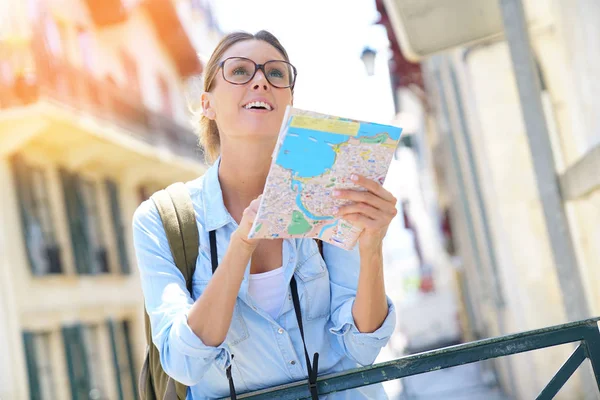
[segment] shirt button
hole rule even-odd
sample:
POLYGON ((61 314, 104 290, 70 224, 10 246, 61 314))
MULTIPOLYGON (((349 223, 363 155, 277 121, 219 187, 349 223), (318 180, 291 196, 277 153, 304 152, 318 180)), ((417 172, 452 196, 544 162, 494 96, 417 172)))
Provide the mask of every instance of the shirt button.
POLYGON ((284 332, 285 331, 281 328, 279 328, 278 331, 279 334, 283 334, 284 332))
POLYGON ((291 366, 292 365, 295 365, 297 363, 295 362, 297 361, 294 360, 290 361, 291 366))

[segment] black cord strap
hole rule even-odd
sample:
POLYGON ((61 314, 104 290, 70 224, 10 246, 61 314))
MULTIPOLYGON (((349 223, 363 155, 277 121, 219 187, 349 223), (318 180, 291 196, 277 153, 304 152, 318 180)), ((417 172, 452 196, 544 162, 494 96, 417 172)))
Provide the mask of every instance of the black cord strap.
POLYGON ((313 362, 311 363, 306 346, 303 327, 300 304, 297 286, 297 283, 294 276, 292 276, 290 284, 291 285, 293 302, 296 316, 302 339, 308 373, 309 388, 312 400, 318 400, 317 378, 319 354, 315 353, 313 356, 313 362))
MULTIPOLYGON (((209 236, 211 255, 211 260, 213 275, 216 270, 218 266, 217 241, 216 243, 216 233, 213 229, 213 231, 209 231, 209 236)), ((229 383, 230 395, 231 400, 237 400, 231 369, 231 363, 226 370, 226 375, 229 383)), ((231 358, 233 362, 234 356, 232 353, 231 358)))
MULTIPOLYGON (((319 354, 315 353, 313 356, 313 362, 311 363, 306 346, 299 298, 297 284, 294 276, 292 276, 290 284, 291 288, 294 307, 295 312, 303 344, 308 374, 309 388, 312 400, 318 400, 318 396, 317 381, 319 354)), ((215 272, 218 266, 218 261, 216 237, 216 231, 210 231, 209 235, 211 255, 212 271, 215 272)), ((231 400, 236 400, 235 388, 231 371, 231 364, 226 370, 226 374, 229 384, 231 400)), ((232 355, 232 361, 234 356, 232 355)))

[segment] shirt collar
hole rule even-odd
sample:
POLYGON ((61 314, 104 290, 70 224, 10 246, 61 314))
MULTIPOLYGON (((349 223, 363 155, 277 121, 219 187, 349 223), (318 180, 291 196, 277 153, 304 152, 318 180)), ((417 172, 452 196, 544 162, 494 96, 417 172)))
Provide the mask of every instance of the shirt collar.
POLYGON ((219 163, 220 165, 220 156, 205 173, 204 180, 202 187, 202 194, 204 207, 204 217, 205 227, 207 231, 215 230, 224 226, 231 222, 235 222, 226 208, 224 204, 222 191, 218 176, 219 163))

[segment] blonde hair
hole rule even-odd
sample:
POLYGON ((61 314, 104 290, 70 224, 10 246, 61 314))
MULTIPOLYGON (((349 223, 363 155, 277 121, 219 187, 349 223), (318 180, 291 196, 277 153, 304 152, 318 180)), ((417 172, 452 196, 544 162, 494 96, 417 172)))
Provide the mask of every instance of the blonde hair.
MULTIPOLYGON (((289 62, 288 54, 277 38, 268 31, 262 30, 253 35, 246 32, 234 32, 227 35, 219 42, 212 54, 205 67, 203 83, 203 91, 209 92, 213 89, 215 80, 220 67, 221 58, 226 51, 236 43, 248 40, 261 40, 271 45, 282 54, 284 60, 289 62)), ((199 117, 196 126, 200 146, 204 149, 204 155, 207 162, 212 163, 217 159, 220 153, 220 136, 218 127, 215 120, 211 120, 202 114, 202 110, 199 110, 199 117)))

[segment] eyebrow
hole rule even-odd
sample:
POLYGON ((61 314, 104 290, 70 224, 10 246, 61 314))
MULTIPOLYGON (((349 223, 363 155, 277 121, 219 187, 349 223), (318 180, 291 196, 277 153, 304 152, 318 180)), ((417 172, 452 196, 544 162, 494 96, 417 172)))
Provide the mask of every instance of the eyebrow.
POLYGON ((290 63, 288 62, 291 62, 283 58, 274 58, 264 61, 266 62, 260 63, 249 57, 245 56, 236 55, 232 55, 224 58, 219 61, 219 63, 221 63, 226 60, 230 58, 242 58, 253 61, 254 63, 259 64, 263 64, 270 61, 282 61, 290 63))

